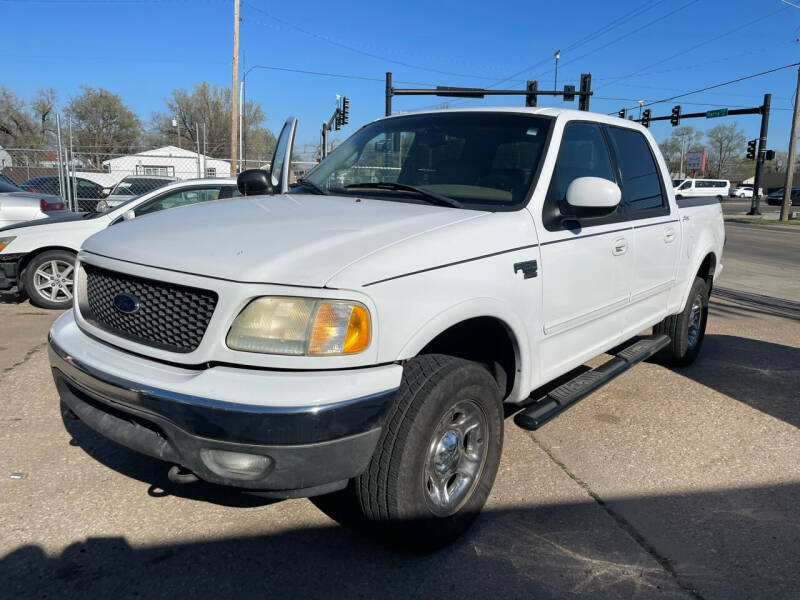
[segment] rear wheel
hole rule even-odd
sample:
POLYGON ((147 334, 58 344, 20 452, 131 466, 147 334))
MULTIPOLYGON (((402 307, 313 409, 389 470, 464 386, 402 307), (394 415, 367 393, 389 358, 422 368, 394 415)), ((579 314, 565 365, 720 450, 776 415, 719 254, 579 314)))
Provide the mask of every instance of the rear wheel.
POLYGON ((51 250, 34 257, 28 264, 25 270, 24 281, 25 290, 32 304, 42 308, 51 309, 66 309, 72 306, 73 298, 74 267, 75 255, 65 250, 51 250))
POLYGON ((668 317, 652 329, 655 334, 667 334, 670 338, 670 344, 656 356, 665 363, 675 366, 686 366, 692 363, 698 356, 703 343, 707 320, 708 306, 708 287, 705 281, 698 277, 693 283, 686 306, 682 312, 668 317))
POLYGON ((423 355, 408 362, 404 370, 403 381, 368 469, 357 480, 355 488, 360 507, 366 519, 378 523, 397 540, 418 549, 436 548, 459 536, 473 523, 487 499, 498 469, 503 439, 503 409, 497 383, 485 368, 476 363, 443 355, 423 355))

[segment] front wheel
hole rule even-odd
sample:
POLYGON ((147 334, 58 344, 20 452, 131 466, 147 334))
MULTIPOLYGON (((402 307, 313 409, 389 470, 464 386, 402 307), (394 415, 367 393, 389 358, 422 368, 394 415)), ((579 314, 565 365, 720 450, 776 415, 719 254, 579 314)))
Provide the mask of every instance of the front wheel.
POLYGON ((686 366, 694 362, 698 355, 703 344, 708 312, 708 286, 702 278, 697 277, 693 283, 686 306, 682 312, 668 317, 653 328, 653 334, 667 334, 670 338, 670 344, 663 349, 657 356, 661 361, 674 366, 686 366))
POLYGON ((503 443, 503 412, 499 389, 495 380, 485 368, 476 363, 444 355, 422 355, 405 364, 402 383, 373 457, 367 469, 357 480, 355 488, 360 508, 367 519, 383 526, 385 531, 403 543, 417 549, 436 548, 454 539, 466 530, 477 517, 488 497, 498 469, 503 443))
POLYGON ((65 250, 51 250, 34 257, 26 267, 24 277, 24 286, 31 303, 39 307, 49 309, 66 309, 71 307, 73 302, 73 289, 75 254, 65 250))

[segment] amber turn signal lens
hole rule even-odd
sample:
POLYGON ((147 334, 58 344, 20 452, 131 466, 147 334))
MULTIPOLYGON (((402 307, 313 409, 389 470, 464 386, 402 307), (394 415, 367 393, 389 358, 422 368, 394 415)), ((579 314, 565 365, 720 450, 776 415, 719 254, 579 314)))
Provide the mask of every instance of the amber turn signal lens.
POLYGON ((345 341, 343 351, 344 354, 357 353, 363 351, 368 346, 370 338, 370 331, 369 318, 366 309, 357 305, 353 305, 345 337, 345 341))

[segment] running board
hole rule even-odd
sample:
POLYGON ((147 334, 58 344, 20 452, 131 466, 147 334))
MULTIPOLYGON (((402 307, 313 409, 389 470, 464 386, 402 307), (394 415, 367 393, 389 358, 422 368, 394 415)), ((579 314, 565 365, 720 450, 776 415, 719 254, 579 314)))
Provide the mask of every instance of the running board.
POLYGON ((623 349, 616 352, 614 358, 594 369, 584 372, 548 393, 546 397, 535 404, 517 413, 513 421, 520 427, 527 430, 535 430, 557 415, 636 364, 652 356, 671 342, 669 336, 661 334, 640 338, 623 349))

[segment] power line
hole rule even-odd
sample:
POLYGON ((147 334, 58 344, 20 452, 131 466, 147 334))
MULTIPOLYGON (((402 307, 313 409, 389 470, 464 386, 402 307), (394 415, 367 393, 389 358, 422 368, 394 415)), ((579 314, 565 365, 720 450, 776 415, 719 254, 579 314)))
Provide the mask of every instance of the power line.
POLYGON ((611 79, 609 84, 635 76, 650 68, 669 61, 694 51, 703 46, 707 45, 742 29, 747 28, 759 22, 772 17, 786 9, 786 7, 782 7, 777 10, 754 20, 751 19, 744 23, 715 37, 699 43, 689 48, 643 67, 637 71, 623 76, 611 79))
POLYGON ((333 39, 308 30, 275 16, 248 2, 243 1, 242 4, 265 15, 266 17, 304 34, 315 38, 330 44, 364 56, 413 69, 457 77, 495 81, 495 78, 455 72, 436 69, 390 58, 356 48, 333 39))
MULTIPOLYGON (((381 78, 349 74, 325 72, 307 70, 291 68, 263 65, 260 64, 249 67, 248 71, 255 68, 269 70, 297 73, 320 76, 356 80, 371 81, 376 82, 385 83, 385 79, 381 78)), ((436 85, 427 82, 409 81, 404 81, 396 80, 397 83, 428 86, 434 87, 436 85)))
MULTIPOLYGON (((660 103, 668 102, 680 98, 713 89, 729 85, 779 71, 799 65, 800 62, 795 62, 790 64, 760 72, 748 75, 724 82, 695 90, 679 94, 666 98, 642 104, 641 107, 651 106, 660 103)), ((637 109, 639 105, 624 109, 627 110, 637 109)))

